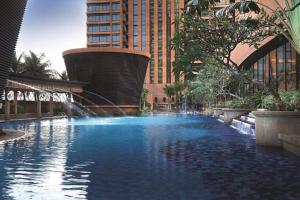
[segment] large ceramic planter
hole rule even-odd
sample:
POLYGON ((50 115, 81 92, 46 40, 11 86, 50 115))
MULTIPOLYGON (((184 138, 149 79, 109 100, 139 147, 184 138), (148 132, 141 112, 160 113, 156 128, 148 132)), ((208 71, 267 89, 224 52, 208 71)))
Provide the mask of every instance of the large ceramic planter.
POLYGON ((213 116, 215 117, 219 117, 219 116, 224 114, 224 112, 222 108, 213 108, 213 116))
POLYGON ((231 124, 232 120, 250 112, 252 111, 248 109, 235 109, 225 108, 223 109, 222 109, 224 113, 224 123, 229 124, 231 124))
POLYGON ((278 147, 282 146, 281 142, 278 137, 279 134, 294 135, 300 135, 300 112, 280 111, 256 111, 252 113, 254 114, 256 118, 255 122, 256 130, 256 140, 257 144, 263 145, 266 146, 273 146, 278 147))

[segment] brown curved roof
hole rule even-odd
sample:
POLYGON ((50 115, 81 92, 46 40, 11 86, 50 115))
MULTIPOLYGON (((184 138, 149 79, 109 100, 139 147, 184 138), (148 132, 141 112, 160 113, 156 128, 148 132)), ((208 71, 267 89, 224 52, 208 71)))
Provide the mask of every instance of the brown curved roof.
POLYGON ((146 57, 149 58, 151 57, 151 54, 146 51, 135 50, 124 48, 111 48, 103 47, 105 48, 95 47, 90 47, 88 48, 80 48, 67 50, 63 52, 63 57, 64 57, 71 54, 86 53, 94 53, 98 52, 113 53, 117 53, 134 54, 141 55, 146 57))

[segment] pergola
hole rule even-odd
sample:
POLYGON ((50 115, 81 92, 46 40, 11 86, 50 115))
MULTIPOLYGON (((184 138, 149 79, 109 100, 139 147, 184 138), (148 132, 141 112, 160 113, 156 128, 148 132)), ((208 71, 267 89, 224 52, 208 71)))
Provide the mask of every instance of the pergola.
MULTIPOLYGON (((78 95, 84 92, 83 88, 86 84, 82 82, 72 81, 68 81, 49 79, 44 79, 36 77, 27 76, 15 74, 11 74, 5 88, 4 101, 4 116, 0 117, 6 119, 28 118, 39 117, 52 117, 54 114, 54 97, 60 94, 66 94, 67 98, 71 98, 71 95, 78 95), (22 101, 26 103, 25 93, 29 93, 33 94, 36 107, 36 113, 22 113, 22 114, 18 112, 18 94, 22 94, 24 99, 22 101), (49 112, 45 113, 42 113, 42 97, 46 95, 49 97, 43 99, 43 102, 48 102, 48 108, 49 112), (13 100, 9 99, 7 95, 13 92, 13 100), (11 112, 11 103, 13 103, 13 112, 11 112)), ((71 115, 71 111, 72 110, 68 109, 68 115, 71 115)))

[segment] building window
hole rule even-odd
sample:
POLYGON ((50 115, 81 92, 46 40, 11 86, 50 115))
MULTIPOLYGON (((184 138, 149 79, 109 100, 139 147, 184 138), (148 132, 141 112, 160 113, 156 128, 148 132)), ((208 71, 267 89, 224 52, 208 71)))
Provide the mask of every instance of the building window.
POLYGON ((113 44, 112 47, 115 48, 120 48, 120 44, 113 44))
POLYGON ((103 3, 99 4, 89 4, 88 7, 88 12, 92 12, 103 11, 108 11, 110 10, 110 6, 109 3, 103 3))
POLYGON ((112 10, 120 10, 120 3, 116 2, 112 3, 112 10))
POLYGON ((265 57, 264 57, 260 59, 259 59, 258 63, 257 80, 260 81, 264 81, 264 77, 265 63, 265 57))
POLYGON ((297 54, 295 50, 292 48, 290 43, 287 43, 286 46, 285 64, 286 68, 286 84, 287 90, 297 89, 296 88, 297 81, 296 62, 296 58, 297 54))
POLYGON ((110 47, 110 45, 108 44, 100 44, 99 47, 110 47))
POLYGON ((110 21, 110 15, 108 14, 95 14, 97 15, 92 15, 88 16, 88 22, 106 22, 110 21))
POLYGON ((118 34, 113 34, 112 37, 112 41, 115 42, 119 42, 120 40, 120 35, 118 34))
POLYGON ((112 31, 120 31, 120 24, 112 24, 112 31))
POLYGON ((109 25, 90 25, 92 26, 88 26, 88 32, 107 32, 111 31, 111 26, 109 25))
POLYGON ((119 21, 120 19, 120 14, 119 13, 116 13, 112 14, 112 20, 115 21, 119 21))
POLYGON ((149 75, 150 83, 153 84, 154 84, 154 69, 155 65, 154 54, 154 0, 151 0, 150 3, 150 51, 151 55, 150 66, 150 71, 149 75))
POLYGON ((92 43, 105 42, 110 42, 111 40, 111 36, 109 35, 91 35, 89 36, 88 37, 88 41, 92 43))
POLYGON ((163 83, 163 58, 162 51, 163 47, 162 42, 162 33, 163 27, 162 20, 163 16, 162 4, 162 0, 158 0, 158 83, 163 83))
POLYGON ((139 33, 138 28, 138 0, 134 0, 133 3, 133 45, 135 49, 137 49, 139 45, 138 44, 138 31, 139 33))
MULTIPOLYGON (((300 73, 299 54, 292 47, 290 43, 286 43, 271 51, 262 58, 252 65, 253 74, 253 78, 260 81, 271 82, 271 84, 276 85, 279 91, 300 89, 300 73)), ((247 89, 245 94, 249 94, 249 90, 247 89)))
POLYGON ((278 48, 277 49, 277 72, 278 88, 281 90, 285 90, 285 74, 284 65, 285 57, 284 59, 285 50, 284 45, 283 45, 278 48))
POLYGON ((142 13, 141 16, 142 28, 141 26, 142 30, 141 29, 142 34, 141 38, 142 40, 142 50, 146 50, 147 35, 146 32, 147 32, 146 29, 146 13, 147 15, 146 10, 146 0, 142 0, 141 13, 142 13))

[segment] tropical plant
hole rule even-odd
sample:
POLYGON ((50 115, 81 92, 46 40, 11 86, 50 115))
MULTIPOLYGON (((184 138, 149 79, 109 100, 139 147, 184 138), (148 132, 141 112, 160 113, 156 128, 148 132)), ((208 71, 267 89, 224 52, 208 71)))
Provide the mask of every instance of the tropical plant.
POLYGON ((174 83, 175 95, 177 108, 181 107, 182 105, 183 97, 183 93, 186 87, 186 84, 185 83, 181 81, 178 81, 174 83))
MULTIPOLYGON (((243 80, 240 80, 238 76, 233 75, 228 69, 220 67, 220 63, 217 62, 211 58, 206 58, 203 63, 203 65, 198 73, 196 77, 191 83, 195 88, 195 92, 203 91, 201 92, 201 96, 205 97, 205 94, 208 90, 210 94, 209 96, 213 97, 213 95, 215 100, 218 97, 224 97, 225 100, 227 97, 234 98, 241 98, 236 92, 240 84, 243 83, 243 80)), ((206 100, 211 99, 210 97, 206 100)))
POLYGON ((149 95, 149 90, 148 90, 145 88, 143 88, 141 95, 141 100, 140 98, 141 106, 142 110, 146 110, 147 99, 148 93, 149 95))
MULTIPOLYGON (((294 91, 281 91, 280 94, 281 97, 285 106, 285 110, 290 111, 295 111, 295 110, 299 111, 300 109, 300 91, 292 90, 294 91)), ((276 110, 275 100, 274 100, 273 96, 269 95, 264 98, 263 99, 262 104, 262 108, 264 108, 270 110, 276 110)))
POLYGON ((62 73, 58 73, 59 78, 62 80, 69 80, 69 78, 66 70, 65 69, 62 73))
POLYGON ((171 99, 173 95, 174 97, 175 93, 175 86, 173 85, 165 85, 163 89, 165 94, 168 96, 168 110, 171 110, 172 109, 171 104, 171 99))
POLYGON ((276 7, 278 8, 274 9, 266 4, 259 1, 255 2, 250 0, 242 0, 239 2, 233 3, 226 7, 220 10, 217 14, 226 15, 231 15, 235 14, 236 9, 239 13, 243 13, 255 10, 256 12, 261 14, 257 17, 260 19, 270 23, 270 25, 275 27, 278 31, 286 37, 297 52, 300 53, 300 0, 285 0, 282 5, 279 0, 274 0, 276 7))
POLYGON ((22 60, 24 54, 23 52, 20 56, 19 54, 19 58, 16 53, 15 51, 12 61, 11 70, 13 73, 20 74, 24 71, 24 63, 23 65, 22 60))
POLYGON ((26 75, 35 76, 42 78, 54 78, 55 76, 55 72, 51 69, 50 68, 50 61, 48 60, 45 61, 45 56, 44 54, 38 55, 31 51, 30 50, 29 55, 24 55, 24 69, 22 73, 22 74, 26 75))
MULTIPOLYGON (((210 57, 219 63, 220 69, 227 69, 231 74, 240 78, 246 82, 259 88, 263 88, 265 92, 269 93, 274 97, 276 104, 276 109, 279 110, 284 109, 282 100, 274 84, 271 84, 260 81, 254 80, 253 77, 244 66, 239 66, 231 57, 233 51, 238 45, 243 44, 256 47, 266 38, 270 36, 277 35, 279 33, 276 28, 269 21, 261 20, 258 17, 252 18, 250 13, 248 17, 242 20, 232 20, 232 16, 226 15, 225 16, 219 15, 214 16, 208 19, 201 18, 197 13, 195 14, 184 13, 178 21, 182 26, 181 31, 175 33, 172 42, 173 47, 177 53, 177 57, 174 63, 174 70, 186 72, 193 70, 190 66, 197 61, 210 57)), ((257 13, 257 10, 252 11, 249 8, 249 12, 257 13)), ((273 18, 269 20, 273 20, 276 21, 278 19, 273 18)))

